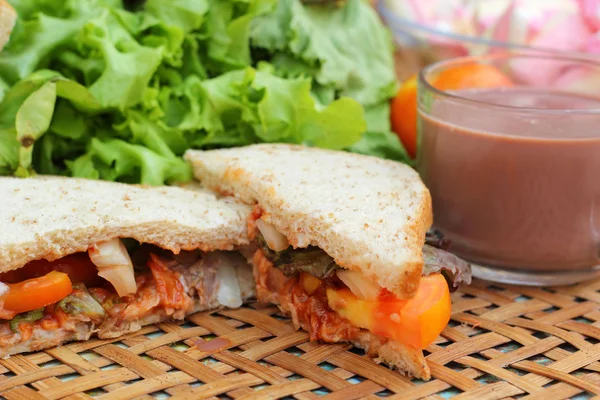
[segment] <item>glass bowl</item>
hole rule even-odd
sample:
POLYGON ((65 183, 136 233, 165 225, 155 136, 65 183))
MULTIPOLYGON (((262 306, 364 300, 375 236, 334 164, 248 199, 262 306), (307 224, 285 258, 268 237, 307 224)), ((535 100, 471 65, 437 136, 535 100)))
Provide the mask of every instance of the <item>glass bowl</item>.
POLYGON ((397 72, 400 80, 416 73, 423 67, 432 63, 452 58, 470 55, 477 56, 505 50, 555 52, 579 56, 586 54, 596 58, 600 57, 600 0, 547 0, 543 1, 511 0, 378 0, 376 4, 378 11, 391 30, 398 48, 397 55, 397 72))

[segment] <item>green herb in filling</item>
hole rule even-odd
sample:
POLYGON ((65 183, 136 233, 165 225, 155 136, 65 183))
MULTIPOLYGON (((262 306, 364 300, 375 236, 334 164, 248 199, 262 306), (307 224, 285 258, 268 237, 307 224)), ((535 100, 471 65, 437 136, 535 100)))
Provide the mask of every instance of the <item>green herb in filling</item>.
POLYGON ((267 245, 263 237, 259 233, 258 238, 258 242, 266 258, 273 263, 274 266, 282 271, 287 276, 291 276, 299 272, 305 272, 320 279, 326 278, 332 275, 336 269, 340 268, 331 257, 320 248, 312 246, 301 249, 294 249, 291 247, 285 250, 278 252, 271 250, 267 245))
POLYGON ((19 332, 18 327, 20 323, 24 323, 33 322, 42 319, 44 315, 44 307, 24 313, 21 313, 16 316, 9 322, 11 330, 17 333, 19 332))

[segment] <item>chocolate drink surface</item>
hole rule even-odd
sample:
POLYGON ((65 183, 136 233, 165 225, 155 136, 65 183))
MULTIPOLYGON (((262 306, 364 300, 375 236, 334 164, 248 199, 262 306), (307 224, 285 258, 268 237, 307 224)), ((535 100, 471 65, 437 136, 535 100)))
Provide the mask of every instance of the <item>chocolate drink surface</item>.
POLYGON ((552 271, 589 268, 600 263, 600 99, 568 93, 528 88, 505 88, 454 91, 461 99, 450 96, 436 99, 427 112, 420 108, 420 148, 416 166, 432 194, 435 225, 452 243, 451 251, 470 261, 502 268, 552 271))

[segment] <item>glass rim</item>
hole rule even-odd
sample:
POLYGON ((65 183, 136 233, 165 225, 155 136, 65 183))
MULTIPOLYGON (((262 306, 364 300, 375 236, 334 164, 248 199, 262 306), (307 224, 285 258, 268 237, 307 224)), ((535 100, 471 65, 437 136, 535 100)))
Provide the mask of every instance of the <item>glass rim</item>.
POLYGON ((380 13, 390 29, 395 33, 406 28, 432 35, 460 42, 464 42, 476 45, 484 45, 508 50, 512 49, 555 53, 562 54, 568 54, 583 55, 586 53, 561 50, 543 46, 534 46, 512 42, 478 37, 478 36, 464 34, 447 31, 422 23, 416 22, 410 19, 395 13, 389 6, 386 0, 376 0, 376 10, 380 13))
MULTIPOLYGON (((407 28, 421 31, 425 33, 458 41, 491 46, 502 48, 511 48, 536 49, 536 47, 509 42, 495 40, 445 31, 428 25, 416 22, 402 16, 397 15, 390 9, 385 0, 377 0, 376 7, 393 32, 399 29, 407 28)), ((549 50, 551 49, 539 48, 549 50)))
POLYGON ((473 99, 443 90, 438 89, 431 84, 427 78, 427 76, 437 69, 455 65, 471 63, 480 63, 484 61, 518 58, 543 59, 547 60, 568 61, 597 68, 600 73, 600 61, 595 60, 590 57, 570 54, 541 51, 536 50, 532 51, 510 51, 485 55, 471 56, 463 56, 440 61, 429 65, 421 69, 418 75, 418 91, 424 89, 437 95, 446 98, 450 98, 462 102, 472 104, 478 104, 500 109, 520 111, 540 114, 559 115, 571 115, 575 114, 588 115, 600 114, 600 108, 582 109, 567 108, 555 109, 548 109, 532 107, 523 107, 507 105, 473 99))

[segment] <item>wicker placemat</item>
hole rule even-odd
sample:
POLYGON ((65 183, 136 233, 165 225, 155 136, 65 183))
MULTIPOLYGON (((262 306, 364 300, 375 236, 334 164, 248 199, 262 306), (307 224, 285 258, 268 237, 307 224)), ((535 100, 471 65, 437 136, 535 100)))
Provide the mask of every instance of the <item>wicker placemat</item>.
POLYGON ((260 398, 335 399, 375 398, 381 396, 397 399, 439 399, 453 396, 457 399, 488 399, 511 398, 554 400, 568 398, 589 398, 600 393, 600 285, 600 280, 569 287, 546 289, 493 285, 477 282, 453 295, 454 310, 453 319, 436 343, 427 349, 432 378, 429 382, 407 379, 367 359, 361 352, 344 345, 325 345, 308 342, 306 333, 294 331, 290 323, 278 316, 276 308, 245 308, 214 313, 202 313, 191 316, 185 324, 158 324, 118 340, 93 340, 26 355, 15 356, 0 361, 0 395, 8 399, 79 399, 98 397, 102 399, 161 398, 187 399, 212 398, 256 399, 260 398))

